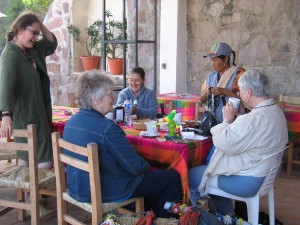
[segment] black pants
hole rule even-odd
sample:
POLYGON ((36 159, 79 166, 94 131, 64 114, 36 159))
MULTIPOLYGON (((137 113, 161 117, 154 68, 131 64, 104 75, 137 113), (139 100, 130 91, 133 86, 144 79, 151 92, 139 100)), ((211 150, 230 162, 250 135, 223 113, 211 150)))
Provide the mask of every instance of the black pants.
POLYGON ((182 200, 182 188, 180 176, 175 170, 157 170, 151 171, 146 173, 140 185, 136 188, 131 197, 144 197, 145 203, 145 212, 152 209, 157 217, 166 218, 173 216, 168 211, 164 209, 165 202, 174 202, 182 200))

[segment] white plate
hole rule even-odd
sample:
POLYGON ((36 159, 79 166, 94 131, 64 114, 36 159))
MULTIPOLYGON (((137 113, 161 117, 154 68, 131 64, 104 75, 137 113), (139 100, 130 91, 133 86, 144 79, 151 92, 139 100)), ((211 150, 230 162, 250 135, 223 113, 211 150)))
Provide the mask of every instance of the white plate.
POLYGON ((157 137, 161 134, 158 133, 157 135, 147 135, 147 133, 141 135, 144 137, 157 137))

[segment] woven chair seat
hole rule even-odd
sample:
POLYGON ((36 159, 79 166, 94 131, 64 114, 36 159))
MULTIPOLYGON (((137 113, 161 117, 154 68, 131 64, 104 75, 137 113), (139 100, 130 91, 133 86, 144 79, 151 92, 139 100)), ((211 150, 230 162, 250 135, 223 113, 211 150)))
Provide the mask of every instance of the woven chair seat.
MULTIPOLYGON (((102 203, 103 209, 103 213, 106 213, 121 207, 129 204, 138 200, 137 198, 130 198, 130 199, 120 202, 102 203)), ((67 192, 63 192, 63 199, 68 202, 73 204, 91 213, 92 213, 92 208, 91 203, 86 203, 80 202, 71 197, 67 192)))
POLYGON ((1 151, 0 154, 0 160, 7 160, 14 159, 18 158, 17 153, 17 151, 8 151, 10 152, 1 151))
MULTIPOLYGON (((29 172, 29 168, 27 167, 19 167, 17 166, 1 174, 0 175, 0 186, 12 187, 15 188, 30 189, 29 172)), ((55 185, 55 175, 54 170, 44 169, 38 169, 38 179, 39 187, 40 189, 47 188, 47 187, 55 185)))

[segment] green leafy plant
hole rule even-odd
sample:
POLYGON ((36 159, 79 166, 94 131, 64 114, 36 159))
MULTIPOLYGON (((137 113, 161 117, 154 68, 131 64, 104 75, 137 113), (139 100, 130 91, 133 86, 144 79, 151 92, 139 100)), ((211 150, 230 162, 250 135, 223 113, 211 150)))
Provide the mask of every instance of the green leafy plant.
POLYGON ((98 20, 86 28, 87 37, 82 36, 81 31, 76 26, 72 25, 68 27, 69 33, 72 34, 73 38, 83 46, 85 47, 88 56, 93 56, 97 53, 101 52, 102 46, 101 48, 102 38, 102 33, 103 35, 102 28, 102 21, 98 20))
MULTIPOLYGON (((97 53, 102 52, 103 48, 103 21, 99 19, 92 24, 86 28, 87 37, 86 38, 82 36, 80 31, 77 26, 73 25, 68 27, 69 33, 72 34, 74 39, 85 47, 89 56, 95 55, 97 53)), ((126 31, 124 37, 123 32, 123 25, 125 29, 125 32, 127 28, 127 23, 118 22, 113 19, 111 12, 107 10, 105 13, 106 21, 105 27, 106 31, 106 40, 125 40, 126 36, 126 31)), ((122 50, 119 54, 117 49, 123 49, 123 45, 119 43, 110 43, 106 45, 106 53, 108 58, 115 59, 122 55, 122 50)))
MULTIPOLYGON (((125 23, 114 21, 113 16, 110 11, 107 10, 105 13, 106 21, 106 40, 115 40, 119 41, 122 40, 126 40, 126 37, 127 24, 126 20, 125 23), (124 25, 125 35, 123 33, 123 27, 124 25)), ((123 52, 117 53, 118 48, 119 49, 123 49, 123 45, 119 43, 109 43, 111 44, 106 44, 106 49, 107 57, 113 59, 115 59, 122 55, 123 52)), ((125 46, 125 50, 126 52, 126 48, 125 46)), ((101 23, 102 25, 102 20, 101 23)))

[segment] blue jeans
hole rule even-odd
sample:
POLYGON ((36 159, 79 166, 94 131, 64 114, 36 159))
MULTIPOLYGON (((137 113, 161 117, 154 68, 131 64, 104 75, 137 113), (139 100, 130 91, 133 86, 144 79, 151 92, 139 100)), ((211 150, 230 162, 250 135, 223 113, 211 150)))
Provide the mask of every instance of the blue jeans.
MULTIPOLYGON (((233 175, 228 176, 220 175, 218 179, 218 187, 222 190, 227 192, 231 194, 243 197, 251 197, 255 195, 261 186, 264 179, 264 177, 241 176, 233 175)), ((194 195, 196 200, 200 198, 200 192, 198 191, 198 187, 201 183, 202 177, 207 166, 205 165, 201 166, 195 167, 189 170, 189 184, 190 190, 194 195)), ((218 212, 224 214, 229 214, 229 215, 234 213, 234 207, 231 199, 215 195, 211 195, 214 204, 218 212)))
POLYGON ((170 214, 167 210, 164 209, 164 204, 167 202, 176 202, 182 200, 182 188, 180 176, 175 170, 156 170, 145 173, 144 177, 142 181, 134 191, 131 197, 144 197, 145 205, 145 212, 152 209, 157 217, 166 218, 174 215, 170 214))

